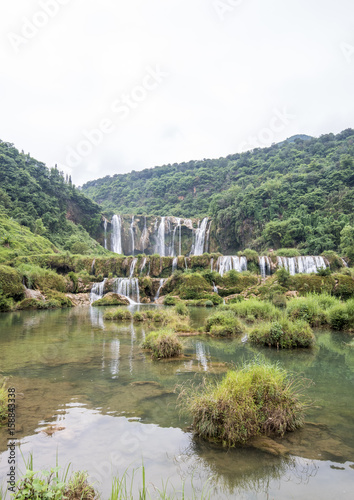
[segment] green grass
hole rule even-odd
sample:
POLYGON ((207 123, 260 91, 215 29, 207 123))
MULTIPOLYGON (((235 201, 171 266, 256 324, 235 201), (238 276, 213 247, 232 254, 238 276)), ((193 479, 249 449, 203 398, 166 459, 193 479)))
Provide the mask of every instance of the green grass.
POLYGON ((204 438, 220 442, 226 446, 234 446, 239 443, 244 443, 251 438, 258 435, 272 435, 283 436, 286 432, 295 430, 303 425, 305 405, 300 399, 299 391, 299 385, 290 380, 285 370, 278 365, 257 359, 237 370, 229 371, 220 383, 210 382, 197 389, 185 389, 179 396, 181 403, 187 407, 193 418, 193 429, 195 434, 204 438))
POLYGON ((153 359, 159 359, 176 357, 180 355, 182 351, 183 346, 173 330, 165 329, 164 330, 154 331, 149 333, 142 344, 142 347, 151 351, 153 359))
POLYGON ((207 319, 205 328, 212 336, 223 337, 228 337, 236 335, 243 333, 244 329, 238 318, 236 318, 233 312, 225 310, 227 311, 219 311, 212 315, 207 319))
POLYGON ((234 314, 250 322, 254 322, 256 320, 273 320, 278 319, 281 315, 281 311, 275 306, 270 302, 266 301, 262 301, 255 298, 250 299, 227 306, 234 314))
POLYGON ((1 376, 0 379, 0 426, 6 422, 7 416, 7 406, 8 402, 6 386, 6 380, 3 380, 1 376))
POLYGON ((249 341, 257 345, 270 346, 284 349, 284 348, 288 349, 300 347, 311 347, 315 341, 315 337, 309 324, 305 321, 301 319, 292 321, 285 317, 283 317, 277 321, 269 322, 262 322, 255 326, 249 335, 249 341))

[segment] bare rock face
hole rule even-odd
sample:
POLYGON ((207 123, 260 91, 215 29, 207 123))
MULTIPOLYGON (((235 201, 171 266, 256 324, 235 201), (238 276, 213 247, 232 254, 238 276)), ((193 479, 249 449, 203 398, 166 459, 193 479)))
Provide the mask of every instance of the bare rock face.
POLYGON ((90 294, 88 293, 79 293, 75 294, 71 293, 67 293, 66 295, 72 302, 74 306, 86 306, 90 305, 90 294))
POLYGON ((295 298, 299 296, 299 292, 297 291, 289 291, 285 293, 285 296, 288 297, 293 297, 295 298))
POLYGON ((33 290, 26 288, 24 293, 26 299, 45 300, 46 300, 43 294, 38 290, 33 290))

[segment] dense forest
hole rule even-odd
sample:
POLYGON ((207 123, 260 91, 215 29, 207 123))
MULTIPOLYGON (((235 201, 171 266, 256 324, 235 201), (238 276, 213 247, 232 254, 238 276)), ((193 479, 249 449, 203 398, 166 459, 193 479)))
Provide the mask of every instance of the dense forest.
POLYGON ((341 250, 347 253, 354 244, 353 215, 354 195, 354 129, 347 129, 337 135, 327 134, 317 138, 300 136, 268 148, 258 149, 213 160, 193 161, 186 163, 168 165, 122 175, 108 176, 85 184, 81 190, 99 204, 108 213, 171 215, 178 217, 198 217, 209 216, 214 219, 217 233, 224 240, 226 248, 235 249, 253 248, 257 250, 286 247, 298 247, 303 253, 318 254, 326 250, 341 250))
MULTIPOLYGON (((10 247, 18 244, 17 235, 19 230, 10 224, 9 217, 18 223, 29 228, 34 235, 45 237, 57 247, 75 253, 84 253, 88 252, 103 253, 104 249, 95 241, 101 229, 101 208, 84 195, 72 184, 71 179, 67 177, 55 167, 50 169, 27 154, 21 153, 10 143, 0 141, 0 235, 3 245, 10 247)), ((25 238, 30 239, 31 233, 27 232, 25 238)))

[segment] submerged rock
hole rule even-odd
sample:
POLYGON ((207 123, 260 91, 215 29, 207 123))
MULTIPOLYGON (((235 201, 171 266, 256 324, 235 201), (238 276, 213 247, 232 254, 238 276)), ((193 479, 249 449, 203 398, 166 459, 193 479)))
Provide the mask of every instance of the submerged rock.
POLYGON ((289 454, 289 449, 283 445, 266 436, 258 436, 251 439, 247 442, 247 445, 275 456, 283 456, 289 454))

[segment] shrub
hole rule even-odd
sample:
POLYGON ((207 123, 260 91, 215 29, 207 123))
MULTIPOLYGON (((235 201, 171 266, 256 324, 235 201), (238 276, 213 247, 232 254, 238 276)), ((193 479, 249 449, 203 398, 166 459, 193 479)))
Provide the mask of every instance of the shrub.
POLYGON ((136 322, 141 322, 145 320, 145 316, 141 312, 137 311, 133 314, 133 321, 136 322))
POLYGON ((244 443, 249 439, 259 434, 283 436, 287 431, 292 431, 304 425, 304 414, 305 404, 299 400, 299 395, 295 391, 295 384, 290 381, 285 370, 276 365, 264 361, 262 362, 256 360, 235 371, 229 371, 221 382, 205 384, 197 393, 185 390, 180 396, 180 400, 185 403, 193 418, 193 429, 195 434, 204 438, 219 441, 228 446, 234 446, 239 443, 244 443))
POLYGON ((239 334, 243 332, 243 328, 240 322, 231 311, 218 311, 207 319, 206 326, 206 331, 216 336, 230 336, 239 334))
POLYGON ((179 303, 175 306, 174 310, 176 313, 177 314, 181 316, 188 316, 188 310, 185 304, 183 303, 179 303))
POLYGON ((150 332, 141 346, 144 348, 152 351, 152 355, 154 359, 170 358, 175 357, 180 355, 182 351, 182 345, 181 343, 173 331, 169 330, 164 330, 160 331, 150 332))
POLYGON ((124 321, 128 321, 132 319, 132 315, 130 311, 128 310, 123 310, 119 308, 120 309, 108 311, 107 310, 104 314, 104 319, 109 320, 124 321))
POLYGON ((286 269, 282 267, 277 270, 275 274, 279 284, 284 287, 288 287, 287 286, 289 282, 290 274, 286 269))
POLYGON ((205 303, 205 307, 210 308, 210 307, 214 307, 214 303, 210 300, 207 300, 205 303))
POLYGON ((163 304, 167 306, 175 306, 177 303, 178 299, 175 297, 167 295, 164 298, 163 304))
POLYGON ((66 288, 66 283, 64 277, 49 269, 42 268, 39 266, 31 264, 21 264, 18 269, 25 279, 28 288, 37 288, 43 291, 50 290, 55 290, 61 292, 65 292, 66 288))
POLYGON ((282 249, 278 249, 276 253, 277 256, 288 257, 295 257, 300 256, 300 251, 295 248, 280 248, 282 249))
POLYGON ((5 387, 5 381, 0 381, 0 427, 6 421, 7 417, 7 416, 8 394, 5 387))
POLYGON ((339 304, 331 309, 329 312, 330 324, 333 329, 338 330, 342 330, 346 329, 349 325, 349 315, 347 311, 347 308, 345 304, 339 304))
POLYGON ((290 319, 302 319, 308 322, 312 326, 320 326, 329 324, 328 314, 327 309, 333 305, 333 304, 338 302, 338 300, 326 294, 322 295, 310 294, 307 296, 293 299, 288 303, 287 312, 290 319))
POLYGON ((271 346, 279 348, 284 348, 309 347, 313 345, 315 340, 312 330, 308 323, 303 320, 290 321, 286 318, 279 319, 281 320, 259 324, 249 333, 249 340, 253 343, 258 345, 271 346))
POLYGON ((272 299, 272 304, 277 307, 284 308, 286 308, 287 304, 287 302, 286 298, 284 294, 275 294, 272 299))
POLYGON ((22 300, 24 292, 24 288, 22 284, 21 274, 16 270, 8 266, 0 265, 0 288, 2 295, 6 298, 12 298, 15 300, 22 300))

